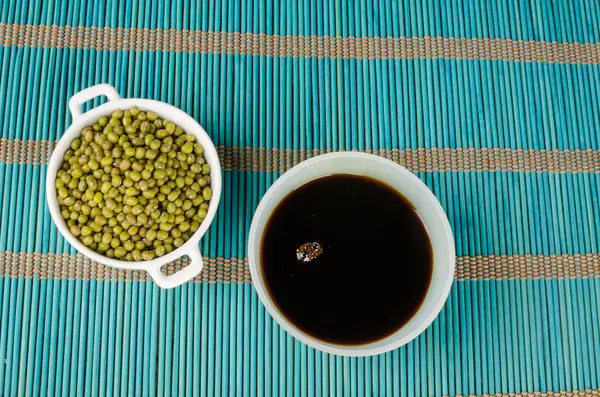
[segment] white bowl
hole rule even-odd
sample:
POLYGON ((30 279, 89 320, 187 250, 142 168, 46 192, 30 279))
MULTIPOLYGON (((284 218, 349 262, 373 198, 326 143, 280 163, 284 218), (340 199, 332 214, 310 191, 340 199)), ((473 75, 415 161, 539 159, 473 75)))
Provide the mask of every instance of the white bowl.
POLYGON ((453 280, 455 264, 455 252, 453 236, 446 214, 434 195, 420 179, 404 168, 388 160, 374 155, 352 152, 342 152, 319 156, 306 161, 293 168, 276 181, 263 197, 256 211, 250 228, 249 245, 249 262, 252 280, 260 298, 273 318, 288 332, 299 340, 312 347, 328 353, 347 356, 365 356, 383 353, 399 347, 409 342, 425 330, 438 315, 448 296, 453 280), (433 269, 431 283, 423 303, 415 315, 401 328, 390 336, 372 343, 355 346, 338 345, 319 340, 300 330, 279 311, 267 291, 260 261, 260 255, 263 232, 268 219, 281 200, 290 192, 309 181, 322 176, 339 173, 356 174, 369 176, 384 182, 396 189, 414 205, 429 233, 433 250, 433 269))
POLYGON ((80 252, 94 261, 117 268, 147 271, 155 282, 162 288, 173 288, 193 279, 203 269, 203 260, 198 244, 213 220, 219 203, 222 187, 220 162, 214 145, 207 133, 193 118, 181 110, 163 102, 136 98, 122 99, 114 88, 107 84, 100 84, 80 91, 69 100, 69 107, 73 117, 72 124, 63 135, 52 154, 48 167, 46 183, 46 193, 51 216, 61 234, 80 252), (162 118, 172 121, 189 133, 195 135, 199 143, 203 145, 205 161, 211 166, 211 186, 213 194, 206 217, 196 232, 182 246, 163 256, 149 261, 123 261, 109 258, 94 251, 84 245, 70 232, 60 213, 55 184, 57 172, 62 164, 65 151, 69 148, 72 140, 79 136, 83 128, 92 124, 101 116, 109 116, 115 109, 126 109, 137 105, 143 111, 154 111, 162 118), (160 270, 162 266, 184 255, 188 255, 191 261, 189 265, 175 274, 167 276, 160 270), (81 104, 101 95, 108 97, 108 102, 83 114, 81 112, 81 104))

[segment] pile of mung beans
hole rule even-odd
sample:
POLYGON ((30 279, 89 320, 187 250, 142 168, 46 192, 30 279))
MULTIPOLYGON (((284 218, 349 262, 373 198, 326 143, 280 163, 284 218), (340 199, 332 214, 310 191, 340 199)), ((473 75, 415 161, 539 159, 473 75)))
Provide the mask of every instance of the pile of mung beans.
POLYGON ((168 253, 184 244, 199 227, 206 215, 212 195, 210 173, 211 169, 203 157, 204 148, 189 134, 172 122, 158 117, 157 113, 133 108, 126 110, 115 110, 110 117, 100 117, 94 124, 83 129, 80 137, 73 140, 64 155, 64 160, 57 174, 56 186, 61 213, 71 233, 87 247, 107 257, 130 261, 152 260, 168 253))

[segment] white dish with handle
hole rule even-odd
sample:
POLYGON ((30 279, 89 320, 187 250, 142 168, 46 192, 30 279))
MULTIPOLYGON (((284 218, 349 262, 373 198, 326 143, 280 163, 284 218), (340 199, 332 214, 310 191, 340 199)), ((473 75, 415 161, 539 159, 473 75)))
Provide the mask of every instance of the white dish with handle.
POLYGON ((173 288, 193 279, 203 269, 203 259, 198 244, 212 222, 219 204, 222 186, 220 163, 215 146, 206 132, 191 116, 179 109, 166 103, 148 99, 130 98, 121 98, 115 88, 108 84, 99 84, 76 93, 69 101, 69 108, 72 114, 73 122, 60 139, 52 154, 48 167, 46 182, 46 194, 51 216, 59 231, 78 251, 96 262, 117 268, 147 271, 156 284, 163 288, 173 288), (143 111, 155 111, 161 118, 170 120, 185 130, 186 133, 195 135, 198 142, 203 145, 205 161, 211 166, 211 186, 213 194, 209 204, 207 215, 197 231, 180 247, 165 255, 149 261, 125 261, 109 258, 94 251, 87 247, 72 235, 60 213, 55 182, 57 173, 63 161, 64 154, 69 148, 72 141, 80 135, 82 129, 93 124, 102 116, 109 116, 116 109, 124 110, 136 106, 143 111), (190 264, 176 273, 168 276, 162 272, 161 267, 185 255, 190 256, 190 264), (104 96, 109 99, 106 103, 85 113, 80 112, 84 103, 99 96, 104 96))

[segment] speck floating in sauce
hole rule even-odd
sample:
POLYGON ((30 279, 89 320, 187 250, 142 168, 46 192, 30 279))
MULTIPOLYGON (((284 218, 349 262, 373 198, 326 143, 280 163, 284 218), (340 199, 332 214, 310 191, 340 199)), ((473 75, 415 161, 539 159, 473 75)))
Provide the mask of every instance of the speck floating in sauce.
POLYGON ((310 262, 315 259, 323 253, 322 246, 317 242, 310 243, 305 243, 301 245, 296 251, 296 256, 299 261, 306 263, 310 262))
POLYGON ((347 174, 334 174, 308 182, 286 196, 275 209, 268 221, 263 235, 261 251, 261 265, 268 292, 283 315, 299 329, 319 340, 340 345, 362 345, 385 338, 405 325, 422 305, 431 281, 433 256, 429 235, 412 204, 398 192, 386 184, 369 177, 347 174), (311 251, 315 242, 321 248, 317 256, 311 251))

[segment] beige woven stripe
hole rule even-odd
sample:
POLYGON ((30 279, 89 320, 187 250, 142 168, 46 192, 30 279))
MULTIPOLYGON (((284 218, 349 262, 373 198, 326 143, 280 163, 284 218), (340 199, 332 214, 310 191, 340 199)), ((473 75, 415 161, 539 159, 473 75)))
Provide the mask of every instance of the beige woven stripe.
MULTIPOLYGON (((515 255, 511 256, 501 255, 457 257, 455 280, 552 279, 562 279, 600 277, 600 254, 575 255, 551 255, 547 256, 515 255)), ((92 261, 80 254, 29 253, 5 251, 0 253, 0 277, 56 279, 69 279, 127 281, 145 281, 149 278, 144 271, 121 270, 105 266, 92 261)), ((250 283, 251 279, 247 258, 212 258, 204 257, 205 266, 203 270, 193 281, 197 282, 250 283)), ((164 268, 166 274, 173 274, 187 264, 187 259, 180 259, 164 268)))
MULTIPOLYGON (((114 268, 99 264, 80 254, 57 254, 51 253, 43 254, 38 252, 30 253, 5 251, 0 253, 0 277, 27 278, 82 280, 140 281, 145 281, 150 278, 145 271, 124 270, 114 268)), ((204 269, 193 281, 198 282, 209 282, 240 283, 251 282, 250 274, 246 259, 230 258, 225 259, 221 257, 213 258, 204 257, 204 269)), ((188 258, 182 258, 162 268, 166 274, 173 274, 188 264, 188 258)))
MULTIPOLYGON (((493 394, 483 394, 477 397, 596 397, 600 396, 600 389, 589 389, 587 390, 559 391, 537 392, 508 393, 508 394, 499 393, 493 394)), ((473 396, 466 396, 458 395, 455 397, 475 397, 473 396)))
POLYGON ((350 37, 271 35, 260 33, 216 32, 211 31, 137 28, 83 27, 35 25, 0 24, 0 45, 7 46, 108 50, 165 51, 220 54, 258 55, 277 57, 301 57, 359 59, 389 58, 394 59, 430 58, 516 61, 579 64, 598 64, 600 60, 600 43, 565 43, 538 41, 529 41, 495 38, 392 37, 350 37))
MULTIPOLYGON (((433 148, 427 149, 383 149, 375 150, 367 149, 365 152, 379 155, 395 162, 414 172, 422 171, 426 172, 467 171, 489 171, 494 172, 505 171, 544 172, 565 173, 600 172, 600 150, 537 150, 486 148, 477 149, 473 148, 433 148)), ((218 151, 225 169, 276 172, 285 172, 295 165, 308 158, 335 151, 330 149, 316 149, 312 150, 298 149, 279 149, 224 147, 219 147, 218 151)))
POLYGON ((541 255, 533 256, 529 254, 517 255, 462 256, 456 258, 456 264, 455 279, 463 280, 526 279, 556 279, 600 277, 600 254, 548 255, 541 255))
POLYGON ((56 145, 56 141, 40 140, 28 140, 0 138, 0 162, 6 163, 29 164, 33 164, 37 165, 42 164, 46 164, 49 160, 52 153, 56 145))
MULTIPOLYGON (((404 166, 414 172, 423 171, 427 172, 438 171, 489 171, 494 172, 505 171, 542 172, 563 173, 600 172, 600 150, 537 150, 486 148, 478 149, 470 148, 464 149, 433 148, 429 149, 392 149, 366 150, 366 152, 382 156, 404 166)), ((284 172, 300 162, 316 155, 333 152, 333 150, 278 149, 226 147, 219 145, 218 150, 223 170, 250 171, 284 172)), ((24 140, 0 138, 0 162, 24 164, 46 164, 55 146, 55 141, 24 140)))

